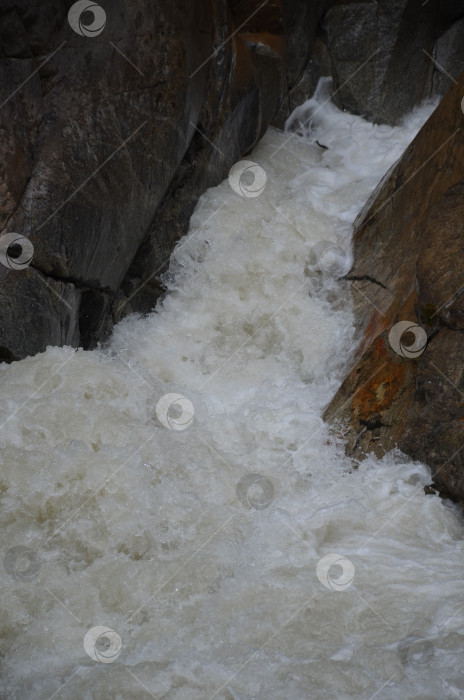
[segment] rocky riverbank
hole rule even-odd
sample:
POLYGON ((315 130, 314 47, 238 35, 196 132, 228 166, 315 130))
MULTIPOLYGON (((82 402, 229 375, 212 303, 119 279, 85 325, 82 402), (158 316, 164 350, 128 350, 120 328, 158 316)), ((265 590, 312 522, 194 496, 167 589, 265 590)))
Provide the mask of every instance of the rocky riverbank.
POLYGON ((350 281, 358 323, 363 334, 357 360, 325 414, 327 420, 347 427, 348 453, 359 459, 371 451, 379 456, 396 446, 407 454, 431 466, 434 484, 442 494, 464 503, 464 290, 462 270, 464 250, 464 73, 443 100, 393 169, 385 178, 358 219, 354 236, 354 264, 346 279, 350 281))

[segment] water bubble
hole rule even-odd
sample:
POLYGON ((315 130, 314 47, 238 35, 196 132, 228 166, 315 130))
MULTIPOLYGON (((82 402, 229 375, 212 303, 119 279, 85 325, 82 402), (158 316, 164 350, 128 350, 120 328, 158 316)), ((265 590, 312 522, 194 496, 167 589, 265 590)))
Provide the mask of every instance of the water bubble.
POLYGON ((352 562, 348 559, 339 554, 329 554, 321 558, 318 563, 316 569, 317 576, 322 585, 328 589, 339 592, 347 589, 352 583, 354 579, 355 568, 352 562), (341 570, 339 574, 337 568, 341 570))
POLYGON ((122 642, 121 638, 117 632, 110 628, 105 626, 95 626, 88 631, 85 636, 83 641, 84 649, 90 658, 100 663, 112 663, 119 657, 122 647, 122 642))
POLYGON ((325 240, 316 242, 311 249, 308 264, 309 269, 322 272, 340 277, 345 275, 349 271, 351 264, 351 258, 350 253, 334 242, 325 240))
POLYGON ((8 550, 4 558, 4 567, 7 573, 18 581, 24 582, 28 582, 36 577, 41 567, 41 559, 37 552, 26 546, 16 546, 8 550))
POLYGON ((34 252, 34 247, 31 241, 23 235, 14 232, 10 232, 3 235, 0 239, 0 263, 7 268, 15 270, 22 270, 29 266, 32 260, 34 252))
POLYGON ((404 666, 408 666, 417 670, 421 670, 429 666, 432 659, 435 653, 435 649, 433 643, 429 640, 425 638, 414 636, 408 636, 399 642, 397 651, 401 661, 404 666))
POLYGON ((236 487, 236 493, 238 498, 243 505, 248 508, 253 508, 257 510, 263 510, 268 507, 274 497, 274 488, 271 480, 261 474, 253 473, 249 473, 240 479, 236 487))
POLYGON ((91 37, 95 37, 102 33, 106 25, 106 14, 104 9, 96 3, 88 0, 79 0, 70 7, 68 14, 68 21, 73 31, 82 36, 91 37), (89 22, 84 21, 90 14, 94 18, 89 22))
POLYGON ((242 160, 233 165, 229 172, 228 178, 231 188, 238 194, 243 197, 250 198, 258 197, 264 190, 266 185, 267 177, 266 173, 262 167, 252 161, 246 160, 242 160))
POLYGON ((464 115, 464 96, 461 101, 461 110, 463 113, 464 115))
POLYGON ((160 398, 156 406, 156 414, 160 422, 169 429, 179 431, 187 429, 193 423, 194 413, 194 407, 191 401, 181 394, 169 393, 160 398))
POLYGON ((392 327, 389 333, 389 343, 393 350, 402 357, 413 358, 420 356, 425 350, 427 343, 427 335, 424 329, 415 322, 407 321, 400 321, 392 327), (407 342, 407 334, 411 334, 411 342, 407 342))

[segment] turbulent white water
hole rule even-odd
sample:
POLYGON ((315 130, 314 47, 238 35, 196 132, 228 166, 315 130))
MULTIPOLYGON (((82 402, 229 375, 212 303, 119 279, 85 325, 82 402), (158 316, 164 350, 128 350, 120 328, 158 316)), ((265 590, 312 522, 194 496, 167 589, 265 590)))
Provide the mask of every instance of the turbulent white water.
POLYGON ((60 347, 11 365, 1 365, 1 512, 2 542, 0 644, 2 672, 0 698, 81 699, 251 700, 464 698, 464 523, 456 507, 424 492, 429 470, 398 452, 364 461, 356 471, 344 453, 342 440, 332 436, 320 416, 341 381, 354 346, 352 309, 347 284, 337 280, 331 255, 312 248, 319 241, 332 241, 348 253, 353 219, 374 186, 404 149, 433 108, 423 105, 400 127, 375 126, 315 100, 292 118, 304 119, 313 108, 312 131, 304 138, 270 130, 249 158, 265 170, 265 191, 255 197, 240 197, 226 181, 204 194, 192 218, 189 235, 175 249, 167 281, 169 295, 149 318, 131 317, 118 325, 109 346, 88 353, 60 347), (166 417, 160 399, 168 393, 185 396, 183 416, 172 406, 166 417), (340 555, 324 579, 323 556, 340 555))

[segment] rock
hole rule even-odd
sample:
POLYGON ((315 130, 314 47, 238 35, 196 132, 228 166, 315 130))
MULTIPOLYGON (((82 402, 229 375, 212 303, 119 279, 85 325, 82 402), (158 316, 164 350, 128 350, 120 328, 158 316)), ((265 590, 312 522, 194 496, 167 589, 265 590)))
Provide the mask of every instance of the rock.
POLYGON ((464 287, 462 277, 462 262, 464 250, 464 116, 463 112, 464 72, 396 164, 383 180, 357 219, 354 236, 354 264, 346 279, 350 280, 358 326, 363 334, 353 367, 326 411, 325 419, 346 429, 347 453, 359 460, 371 451, 380 455, 396 446, 412 458, 423 461, 431 467, 434 484, 440 493, 464 504, 464 287), (396 342, 389 332, 401 321, 409 321, 413 334, 398 333, 396 342), (420 340, 413 358, 407 355, 415 336, 420 340), (426 335, 426 348, 421 340, 421 334, 426 335))
POLYGON ((464 69, 464 17, 450 26, 447 31, 443 33, 436 42, 433 56, 437 67, 434 73, 433 80, 432 93, 442 95, 448 90, 452 83, 464 69))
MULTIPOLYGON (((441 2, 437 0, 376 0, 376 2, 340 2, 329 10, 324 19, 325 38, 330 55, 337 103, 340 107, 375 122, 395 124, 434 89, 442 95, 449 87, 449 83, 444 87, 438 79, 432 84, 435 68, 432 60, 436 40, 448 25, 464 14, 464 2, 441 2)), ((463 42, 462 26, 458 24, 452 37, 444 37, 441 43, 445 52, 449 52, 449 41, 460 35, 461 46, 463 42)), ((460 55, 451 56, 451 63, 456 57, 460 63, 460 55)))
POLYGON ((267 4, 235 0, 158 0, 155 10, 149 0, 115 1, 96 11, 73 15, 74 29, 68 20, 69 3, 62 0, 4 0, 0 9, 1 62, 0 73, 2 198, 0 208, 0 232, 17 232, 34 243, 34 256, 27 271, 0 267, 0 345, 4 357, 19 358, 42 351, 49 343, 91 346, 106 336, 113 323, 128 312, 150 310, 161 292, 157 277, 166 264, 174 245, 186 231, 192 210, 203 190, 222 181, 232 164, 255 145, 279 107, 289 85, 298 80, 309 55, 319 18, 327 5, 327 1, 273 0, 267 4))
POLYGON ((2 229, 18 232, 30 238, 34 246, 34 258, 25 278, 22 271, 1 270, 1 343, 19 357, 43 350, 49 344, 80 343, 79 323, 82 297, 91 290, 107 295, 115 294, 150 224, 155 211, 188 146, 207 91, 207 73, 200 71, 189 77, 210 54, 211 17, 202 10, 202 3, 159 3, 159 12, 150 12, 150 3, 141 0, 133 3, 114 2, 107 14, 105 30, 93 37, 79 35, 67 22, 66 3, 10 3, 0 17, 2 38, 13 24, 17 29, 17 43, 10 42, 10 56, 2 61, 3 73, 11 78, 6 86, 2 82, 3 122, 11 136, 1 158, 7 162, 7 207, 1 209, 2 229), (15 153, 17 121, 27 124, 27 143, 15 153), (37 302, 36 310, 40 315, 34 324, 27 325, 31 295, 37 302), (14 327, 4 310, 15 307, 14 327))
POLYGON ((439 2, 435 0, 420 3, 416 0, 381 0, 374 2, 349 2, 343 0, 334 4, 322 18, 311 56, 298 83, 292 85, 273 124, 282 129, 291 112, 312 96, 320 76, 334 76, 334 100, 339 107, 375 122, 397 124, 422 99, 431 95, 444 95, 464 67, 464 2, 439 2))

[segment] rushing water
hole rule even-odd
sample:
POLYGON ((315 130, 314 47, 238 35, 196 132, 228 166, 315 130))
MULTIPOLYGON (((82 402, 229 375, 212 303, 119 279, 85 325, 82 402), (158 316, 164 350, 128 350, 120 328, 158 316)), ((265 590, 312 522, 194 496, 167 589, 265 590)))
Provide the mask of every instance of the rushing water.
MULTIPOLYGON (((239 196, 227 181, 203 194, 192 218, 189 235, 175 249, 166 283, 170 293, 148 318, 130 317, 118 325, 108 346, 88 353, 60 347, 1 368, 1 512, 2 540, 0 646, 2 657, 1 698, 66 699, 272 700, 331 699, 428 699, 464 697, 464 524, 456 506, 423 493, 429 470, 394 450, 380 460, 371 456, 356 468, 344 454, 343 441, 322 422, 322 412, 339 385, 356 344, 349 288, 335 274, 348 260, 352 221, 374 186, 408 144, 433 107, 423 105, 401 127, 376 126, 338 110, 320 96, 293 115, 292 125, 314 113, 303 137, 270 129, 250 157, 268 177, 260 196, 239 196), (167 393, 186 397, 168 409, 167 393), (332 241, 338 250, 326 252, 320 241, 332 241)), ((265 175, 254 169, 261 188, 265 175)))

